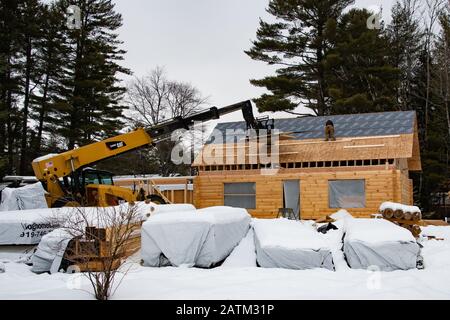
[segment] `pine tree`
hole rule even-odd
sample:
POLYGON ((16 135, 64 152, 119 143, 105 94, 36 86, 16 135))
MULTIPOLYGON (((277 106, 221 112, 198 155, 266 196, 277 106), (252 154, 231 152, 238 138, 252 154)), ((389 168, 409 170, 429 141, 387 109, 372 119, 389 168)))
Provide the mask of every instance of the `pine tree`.
POLYGON ((69 5, 77 5, 81 10, 81 29, 66 30, 70 49, 68 64, 69 78, 63 83, 65 87, 61 99, 57 102, 61 109, 60 116, 60 124, 57 129, 59 134, 65 137, 69 150, 77 144, 85 144, 115 134, 122 126, 121 118, 124 107, 119 103, 125 90, 119 83, 118 77, 119 73, 130 74, 129 70, 120 66, 118 62, 122 60, 125 52, 119 48, 122 42, 118 40, 117 30, 122 24, 122 16, 114 11, 114 5, 111 0, 62 0, 57 3, 61 11, 65 12, 69 5))
POLYGON ((252 84, 269 90, 271 94, 265 94, 255 101, 261 111, 285 111, 293 113, 295 108, 300 105, 304 105, 310 108, 318 115, 331 114, 331 102, 328 93, 328 82, 325 74, 324 63, 326 57, 332 47, 328 35, 333 32, 336 22, 345 8, 353 2, 349 0, 271 0, 268 7, 267 11, 278 20, 274 24, 261 20, 257 33, 257 40, 253 42, 252 48, 245 52, 253 59, 279 66, 275 75, 259 80, 251 80, 252 84))
POLYGON ((62 82, 68 78, 66 67, 67 63, 68 49, 66 35, 64 29, 66 22, 66 17, 55 4, 44 6, 41 28, 41 38, 38 44, 38 49, 35 67, 39 76, 35 92, 32 96, 32 111, 31 118, 35 121, 36 125, 34 129, 35 135, 31 142, 31 154, 33 158, 37 157, 47 152, 54 152, 58 150, 48 150, 45 146, 45 134, 55 137, 56 133, 54 129, 59 123, 58 115, 61 111, 57 103, 58 99, 63 93, 64 88, 62 82))
POLYGON ((20 137, 19 129, 20 115, 18 106, 18 102, 20 91, 20 79, 19 75, 21 70, 19 55, 21 41, 20 40, 20 16, 20 7, 24 1, 8 0, 0 2, 0 154, 0 172, 2 176, 7 173, 11 174, 16 172, 15 158, 18 138, 20 137))
POLYGON ((397 110, 396 92, 398 69, 394 68, 386 59, 389 54, 388 42, 381 29, 369 29, 366 23, 372 14, 366 10, 352 9, 340 18, 336 27, 335 46, 326 57, 325 63, 329 86, 328 94, 332 97, 333 113, 338 114, 375 112, 397 110))
POLYGON ((22 70, 23 74, 21 75, 23 100, 21 114, 22 118, 21 131, 20 153, 19 174, 24 175, 30 173, 29 145, 29 117, 31 106, 31 97, 37 85, 36 60, 37 45, 42 35, 42 30, 41 26, 44 9, 38 0, 25 0, 20 7, 20 30, 21 56, 23 65, 22 70))
POLYGON ((419 4, 417 0, 402 0, 396 2, 392 9, 392 21, 387 30, 387 34, 389 38, 389 48, 391 49, 390 58, 390 63, 394 66, 399 69, 397 96, 398 104, 401 110, 414 110, 413 97, 415 93, 414 84, 420 63, 420 56, 424 49, 424 34, 420 27, 420 22, 417 17, 419 9, 419 4))

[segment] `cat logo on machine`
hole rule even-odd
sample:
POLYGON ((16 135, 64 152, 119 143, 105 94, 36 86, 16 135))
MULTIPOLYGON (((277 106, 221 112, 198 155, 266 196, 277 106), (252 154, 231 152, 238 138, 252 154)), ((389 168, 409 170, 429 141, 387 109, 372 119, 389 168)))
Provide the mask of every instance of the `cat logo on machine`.
POLYGON ((126 146, 126 143, 122 141, 113 141, 111 142, 106 142, 107 147, 111 150, 116 150, 122 148, 126 146))

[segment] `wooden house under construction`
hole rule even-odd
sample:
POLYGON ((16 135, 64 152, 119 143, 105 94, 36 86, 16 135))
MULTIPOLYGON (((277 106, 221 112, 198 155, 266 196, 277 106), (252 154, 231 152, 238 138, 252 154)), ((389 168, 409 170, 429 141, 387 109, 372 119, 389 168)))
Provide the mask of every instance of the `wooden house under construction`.
POLYGON ((274 125, 279 134, 271 134, 274 140, 247 138, 245 122, 221 123, 216 126, 213 136, 205 145, 193 163, 199 174, 194 180, 194 203, 198 208, 225 205, 247 208, 254 217, 272 218, 277 216, 280 208, 290 208, 303 219, 316 219, 344 208, 357 217, 368 217, 377 211, 383 201, 392 201, 407 204, 413 204, 413 188, 410 172, 421 170, 420 151, 416 116, 415 112, 388 112, 382 113, 330 116, 326 117, 307 117, 287 119, 276 119, 274 125), (330 119, 334 125, 335 141, 325 141, 325 125, 330 119), (260 152, 265 149, 271 154, 262 157, 260 152), (218 133, 223 136, 218 138, 218 133))

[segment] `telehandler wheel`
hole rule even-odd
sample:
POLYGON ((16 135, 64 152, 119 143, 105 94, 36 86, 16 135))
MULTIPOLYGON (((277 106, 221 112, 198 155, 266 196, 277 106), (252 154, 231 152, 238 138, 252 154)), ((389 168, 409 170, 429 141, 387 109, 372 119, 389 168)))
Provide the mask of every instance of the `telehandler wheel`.
POLYGON ((154 203, 159 204, 166 204, 166 201, 161 197, 157 195, 149 195, 151 196, 147 196, 147 200, 149 200, 154 203))
POLYGON ((79 202, 78 202, 72 198, 61 198, 57 200, 56 200, 52 206, 52 208, 73 207, 79 207, 81 206, 79 202))

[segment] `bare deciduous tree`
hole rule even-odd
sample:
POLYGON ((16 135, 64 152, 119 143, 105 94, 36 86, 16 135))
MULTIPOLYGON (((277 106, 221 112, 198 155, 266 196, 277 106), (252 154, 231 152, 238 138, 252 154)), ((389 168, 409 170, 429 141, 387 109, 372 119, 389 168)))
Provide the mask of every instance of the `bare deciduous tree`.
MULTIPOLYGON (((128 85, 127 100, 129 107, 129 116, 133 121, 135 126, 151 126, 159 123, 165 120, 177 117, 185 117, 200 111, 208 102, 208 98, 203 96, 199 90, 190 83, 169 80, 166 76, 164 69, 159 67, 153 70, 145 77, 133 79, 128 85)), ((170 141, 171 136, 166 140, 159 143, 156 149, 152 150, 149 154, 151 161, 158 164, 158 173, 165 176, 176 173, 183 174, 189 174, 189 166, 172 164, 171 155, 173 148, 177 145, 182 144, 185 152, 192 152, 192 146, 196 144, 192 139, 198 135, 182 133, 181 131, 174 134, 177 141, 170 141)), ((195 130, 203 130, 203 128, 198 128, 195 130)))
POLYGON ((60 229, 71 239, 65 251, 62 267, 66 268, 75 265, 88 279, 93 289, 96 300, 107 300, 115 292, 130 269, 131 264, 123 263, 128 256, 138 250, 140 244, 139 231, 143 220, 142 211, 138 209, 139 204, 125 204, 117 207, 99 208, 100 207, 88 208, 80 207, 76 208, 62 221, 57 222, 64 227, 60 229))
POLYGON ((127 101, 130 110, 135 117, 136 124, 154 125, 166 119, 173 118, 179 116, 186 116, 202 109, 203 105, 207 103, 208 98, 202 96, 199 90, 189 83, 168 80, 165 72, 163 68, 157 67, 146 76, 142 77, 136 77, 128 84, 127 101))

